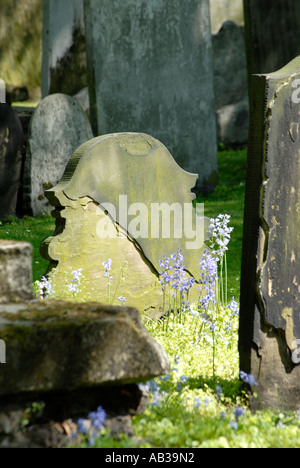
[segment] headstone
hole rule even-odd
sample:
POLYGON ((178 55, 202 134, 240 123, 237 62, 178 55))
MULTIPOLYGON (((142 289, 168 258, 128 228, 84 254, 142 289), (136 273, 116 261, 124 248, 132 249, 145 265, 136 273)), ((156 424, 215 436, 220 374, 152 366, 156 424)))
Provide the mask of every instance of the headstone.
POLYGON ((12 215, 16 215, 16 211, 18 192, 20 183, 20 179, 22 159, 22 153, 24 137, 21 123, 18 117, 12 108, 7 104, 2 103, 0 106, 0 219, 12 215))
POLYGON ((31 119, 27 147, 24 176, 24 211, 34 215, 39 215, 50 208, 48 201, 44 195, 45 190, 51 188, 60 180, 69 159, 77 147, 92 137, 92 130, 88 119, 82 108, 76 99, 63 94, 53 94, 42 100, 36 109, 31 119))
POLYGON ((272 73, 283 67, 300 53, 300 2, 293 0, 244 0, 245 26, 247 53, 249 81, 252 74, 272 73))
MULTIPOLYGON (((299 206, 300 199, 299 168, 300 135, 299 131, 300 113, 300 58, 298 57, 282 69, 271 74, 257 75, 253 77, 246 191, 242 264, 239 345, 241 371, 252 374, 259 384, 256 389, 262 406, 285 409, 294 409, 300 407, 300 369, 299 365, 300 321, 299 313, 300 307, 300 242, 299 235, 300 229, 299 206)), ((254 408, 260 405, 254 398, 251 403, 254 408)))
POLYGON ((248 82, 244 30, 234 22, 229 20, 224 22, 218 33, 212 36, 213 52, 213 68, 215 99, 215 106, 217 114, 218 136, 218 142, 230 147, 246 145, 248 139, 249 107, 248 82))
MULTIPOLYGON (((78 148, 68 163, 64 176, 59 184, 45 193, 56 210, 52 213, 57 219, 57 234, 43 242, 41 254, 51 261, 50 268, 54 268, 50 275, 54 291, 62 298, 72 297, 66 286, 72 280, 71 272, 81 268, 84 277, 80 299, 106 301, 108 288, 108 278, 104 277, 103 263, 111 258, 112 266, 108 276, 113 275, 111 287, 111 298, 126 297, 126 305, 135 306, 142 313, 152 317, 162 316, 163 310, 163 298, 159 276, 161 270, 160 261, 176 253, 180 247, 188 275, 198 279, 200 274, 199 265, 205 246, 207 222, 202 213, 197 214, 192 204, 194 196, 191 192, 198 175, 188 173, 179 167, 164 145, 149 135, 134 133, 121 133, 95 138, 78 148)), ((188 297, 197 301, 200 292, 195 288, 197 297, 188 297)))
POLYGON ((70 95, 74 95, 87 85, 87 73, 84 22, 83 0, 43 0, 43 49, 42 72, 42 96, 45 97, 49 94, 58 93, 64 93, 70 95))
POLYGON ((132 131, 149 133, 165 144, 179 165, 185 170, 199 174, 196 191, 208 192, 214 188, 217 182, 216 126, 215 121, 212 67, 212 53, 209 4, 208 0, 155 0, 151 1, 119 0, 113 2, 109 0, 84 0, 91 117, 94 133, 99 135, 111 133, 132 131))
POLYGON ((33 299, 32 280, 32 244, 25 242, 1 240, 0 238, 0 304, 4 302, 9 302, 13 303, 33 299))

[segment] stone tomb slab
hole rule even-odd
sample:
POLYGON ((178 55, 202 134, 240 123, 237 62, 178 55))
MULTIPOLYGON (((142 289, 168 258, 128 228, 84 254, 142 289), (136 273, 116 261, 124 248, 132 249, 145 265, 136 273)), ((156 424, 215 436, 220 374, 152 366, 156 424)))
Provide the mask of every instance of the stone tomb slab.
MULTIPOLYGON (((241 299, 239 349, 241 370, 253 374, 259 385, 257 390, 263 405, 285 409, 294 409, 300 407, 300 368, 299 364, 300 324, 300 145, 300 58, 298 57, 281 70, 268 75, 254 75, 253 80, 251 107, 251 117, 246 188, 241 286, 241 299)), ((259 405, 254 399, 253 405, 259 405)))
POLYGON ((0 103, 0 108, 0 219, 12 215, 16 215, 17 203, 21 172, 22 160, 22 152, 24 139, 22 126, 20 120, 14 110, 7 104, 0 103))
POLYGON ((32 117, 30 124, 26 155, 24 181, 24 205, 25 211, 35 216, 43 214, 43 212, 49 210, 50 206, 44 192, 55 185, 60 179, 70 158, 75 150, 83 143, 93 137, 89 120, 77 100, 67 95, 58 93, 49 96, 42 100, 36 109, 32 117))
MULTIPOLYGON (((127 304, 150 316, 161 316, 163 301, 161 286, 159 282, 160 260, 181 250, 187 275, 197 279, 200 275, 199 265, 205 246, 208 219, 197 215, 192 203, 194 196, 191 192, 198 175, 187 173, 179 167, 164 145, 149 135, 133 133, 103 135, 82 145, 73 155, 59 184, 45 193, 56 210, 52 213, 57 219, 56 233, 44 242, 41 248, 42 255, 50 261, 50 274, 54 290, 66 299, 66 282, 70 281, 72 271, 82 268, 84 299, 106 301, 108 288, 108 278, 104 276, 103 263, 111 258, 113 280, 110 288, 111 298, 125 297, 127 304)), ((196 302, 200 292, 195 287, 195 297, 188 298, 196 302)))

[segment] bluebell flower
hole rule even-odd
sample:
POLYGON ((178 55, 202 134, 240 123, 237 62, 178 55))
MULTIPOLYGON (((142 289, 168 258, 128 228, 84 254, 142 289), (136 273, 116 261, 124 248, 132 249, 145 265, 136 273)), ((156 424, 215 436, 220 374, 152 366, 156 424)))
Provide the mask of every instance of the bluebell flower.
POLYGON ((90 412, 88 415, 88 417, 91 421, 92 425, 96 430, 100 431, 104 424, 106 417, 106 413, 102 406, 99 406, 95 412, 90 412))
POLYGON ((201 399, 195 397, 194 400, 194 408, 197 409, 201 406, 202 402, 201 403, 201 399))
POLYGON ((78 430, 78 433, 85 435, 87 432, 87 428, 83 419, 81 417, 77 422, 78 427, 77 432, 78 430))
POLYGON ((231 429, 237 430, 238 428, 238 423, 236 421, 232 421, 228 424, 233 428, 231 429))
POLYGON ((252 374, 248 374, 243 371, 240 372, 240 377, 242 381, 250 385, 250 387, 259 385, 258 384, 258 382, 256 382, 253 375, 252 374))
POLYGON ((104 270, 105 268, 104 275, 105 277, 109 277, 109 280, 110 279, 112 279, 112 277, 110 277, 108 272, 111 270, 112 260, 109 258, 107 261, 103 262, 104 270))
POLYGON ((159 262, 162 269, 160 273, 161 277, 159 281, 161 285, 163 291, 165 291, 165 287, 169 285, 172 290, 171 295, 176 298, 178 291, 183 299, 188 293, 190 289, 195 283, 195 279, 192 277, 187 277, 184 268, 184 258, 181 253, 181 249, 178 249, 176 254, 171 254, 169 258, 164 254, 164 259, 159 262))
POLYGON ((215 388, 218 398, 219 401, 221 397, 221 395, 223 394, 223 390, 222 389, 218 384, 215 388))
POLYGON ((205 251, 200 262, 200 275, 199 282, 202 286, 198 287, 198 289, 206 291, 206 295, 200 298, 199 305, 206 310, 207 310, 210 304, 216 304, 214 287, 218 278, 217 272, 218 268, 216 259, 212 256, 208 250, 205 251))
POLYGON ((126 298, 121 296, 119 296, 118 299, 121 303, 122 301, 122 305, 125 306, 126 304, 126 298))
POLYGON ((208 232, 211 236, 210 240, 211 248, 215 250, 218 259, 223 257, 224 254, 228 248, 227 246, 230 240, 231 234, 233 228, 227 226, 230 220, 230 216, 226 214, 219 214, 216 219, 210 219, 210 224, 208 230, 208 232))
POLYGON ((239 407, 238 407, 234 409, 234 415, 237 422, 238 420, 238 418, 244 414, 244 412, 243 408, 239 407))

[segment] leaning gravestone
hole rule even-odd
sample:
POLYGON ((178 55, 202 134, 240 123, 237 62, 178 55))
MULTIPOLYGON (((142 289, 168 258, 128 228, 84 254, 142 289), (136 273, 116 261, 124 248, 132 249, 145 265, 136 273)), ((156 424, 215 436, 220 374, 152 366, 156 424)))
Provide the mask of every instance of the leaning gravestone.
POLYGON ((244 0, 245 28, 249 80, 252 74, 270 73, 274 72, 296 57, 300 52, 300 2, 293 0, 244 0))
POLYGON ((24 209, 31 214, 36 215, 42 214, 45 210, 49 209, 48 201, 44 195, 45 190, 50 188, 56 184, 60 179, 65 169, 67 162, 77 147, 92 137, 92 130, 88 119, 82 108, 76 99, 63 94, 53 94, 42 100, 33 114, 30 124, 25 165, 24 178, 24 209))
POLYGON ((16 215, 17 200, 20 181, 22 161, 22 152, 24 139, 22 126, 18 117, 12 108, 8 104, 0 103, 0 219, 12 215, 16 215))
MULTIPOLYGON (((191 192, 198 175, 187 173, 179 167, 163 144, 149 135, 134 133, 122 133, 98 137, 82 145, 73 155, 59 184, 45 193, 56 210, 52 213, 57 218, 56 234, 43 242, 41 254, 51 261, 50 267, 55 269, 50 273, 53 288, 59 296, 70 298, 72 294, 67 292, 67 283, 71 281, 71 272, 81 268, 84 277, 80 299, 106 301, 109 292, 110 299, 116 301, 119 296, 126 298, 126 304, 137 307, 140 312, 151 316, 160 316, 163 311, 162 289, 158 279, 161 268, 159 261, 176 253, 179 247, 184 258, 184 265, 190 277, 199 278, 199 263, 204 249, 207 221, 201 214, 197 215, 192 203, 194 196, 191 192), (105 278, 103 264, 112 259, 111 270, 105 278), (109 276, 114 276, 109 285, 109 276)), ((194 293, 199 297, 199 290, 194 293)))
POLYGON ((120 0, 115 1, 107 0, 84 0, 91 118, 94 126, 94 133, 98 135, 126 131, 144 132, 153 136, 164 143, 180 166, 187 171, 199 173, 196 191, 211 191, 217 184, 217 152, 212 65, 212 54, 209 4, 209 0, 154 0, 150 1, 120 0))
MULTIPOLYGON (((300 408, 300 368, 299 364, 300 326, 300 240, 299 236, 300 230, 299 206, 300 200, 299 154, 300 148, 300 58, 298 57, 281 70, 268 75, 257 75, 253 77, 246 191, 242 266, 239 346, 241 370, 253 374, 259 385, 257 389, 262 405, 268 407, 291 409, 300 408)), ((257 406, 257 402, 253 399, 252 406, 257 406)))

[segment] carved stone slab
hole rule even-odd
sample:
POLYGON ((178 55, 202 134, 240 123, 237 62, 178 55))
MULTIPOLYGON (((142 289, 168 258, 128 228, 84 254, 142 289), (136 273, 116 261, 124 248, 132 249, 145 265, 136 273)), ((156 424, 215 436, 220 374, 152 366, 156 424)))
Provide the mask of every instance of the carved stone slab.
MULTIPOLYGON (((179 247, 183 253, 185 269, 197 279, 200 273, 199 264, 204 248, 208 220, 202 216, 197 216, 192 204, 193 195, 190 190, 195 184, 197 176, 186 172, 179 167, 165 147, 157 140, 148 135, 132 133, 106 135, 96 138, 82 145, 74 154, 67 165, 65 173, 60 183, 45 193, 56 210, 53 215, 57 217, 57 229, 53 236, 45 241, 41 250, 42 254, 52 262, 51 266, 57 268, 51 274, 56 292, 66 289, 66 273, 79 268, 83 269, 82 289, 85 298, 96 300, 107 299, 107 278, 103 274, 103 263, 110 258, 112 262, 112 272, 113 279, 110 291, 115 300, 120 296, 126 297, 126 304, 134 306, 151 316, 162 314, 162 291, 159 282, 160 260, 177 252, 179 247)), ((200 293, 195 287, 197 298, 200 293)))

